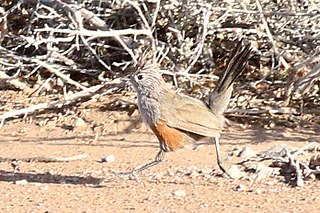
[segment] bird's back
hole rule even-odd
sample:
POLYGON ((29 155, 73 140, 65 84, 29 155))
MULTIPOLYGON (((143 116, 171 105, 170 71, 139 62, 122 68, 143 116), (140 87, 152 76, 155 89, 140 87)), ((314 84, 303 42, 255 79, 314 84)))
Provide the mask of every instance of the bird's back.
POLYGON ((159 100, 161 108, 160 109, 160 119, 166 122, 168 126, 188 132, 202 136, 209 137, 215 137, 219 135, 224 123, 224 117, 216 115, 206 106, 206 104, 199 100, 194 98, 176 93, 167 93, 159 100))

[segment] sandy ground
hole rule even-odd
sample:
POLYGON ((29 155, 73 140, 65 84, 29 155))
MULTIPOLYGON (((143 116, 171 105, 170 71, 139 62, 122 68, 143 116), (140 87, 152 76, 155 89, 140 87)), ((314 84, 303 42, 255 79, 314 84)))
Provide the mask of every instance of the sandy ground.
MULTIPOLYGON (((72 128, 76 119, 67 119, 60 121, 55 116, 44 119, 40 117, 34 120, 10 121, 0 130, 0 158, 12 158, 19 159, 42 156, 49 157, 69 157, 85 153, 89 156, 81 160, 66 162, 47 163, 33 162, 17 162, 21 171, 14 172, 10 162, 2 161, 0 165, 0 212, 156 212, 318 212, 320 208, 320 180, 306 180, 304 187, 295 187, 287 183, 281 177, 264 179, 258 182, 251 182, 247 180, 232 180, 222 176, 216 164, 214 146, 209 144, 201 144, 195 149, 184 149, 167 154, 163 163, 140 174, 140 183, 134 180, 118 178, 112 172, 128 171, 137 166, 153 160, 158 151, 158 143, 154 135, 144 126, 139 123, 138 114, 130 118, 123 112, 102 112, 98 110, 87 110, 84 116, 85 123, 76 124, 77 128, 72 128), (112 162, 100 163, 101 157, 112 154, 116 159, 112 162)), ((249 147, 256 151, 265 149, 277 143, 285 143, 296 147, 300 147, 309 142, 320 141, 320 136, 315 132, 304 130, 293 130, 280 128, 268 130, 250 127, 242 128, 237 125, 233 125, 223 132, 222 141, 222 148, 224 156, 235 147, 249 147)), ((231 166, 233 162, 227 161, 227 166, 231 166)))

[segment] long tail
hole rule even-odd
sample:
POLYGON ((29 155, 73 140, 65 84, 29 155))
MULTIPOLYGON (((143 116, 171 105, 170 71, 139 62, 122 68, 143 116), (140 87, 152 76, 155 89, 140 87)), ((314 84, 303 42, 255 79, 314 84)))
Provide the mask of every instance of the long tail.
POLYGON ((238 76, 243 72, 247 64, 248 59, 250 55, 251 49, 251 44, 246 45, 244 46, 242 38, 235 49, 232 53, 229 60, 225 71, 223 76, 219 80, 217 85, 214 90, 209 97, 209 106, 213 112, 215 114, 218 116, 223 114, 227 108, 229 103, 233 88, 233 83, 238 76))

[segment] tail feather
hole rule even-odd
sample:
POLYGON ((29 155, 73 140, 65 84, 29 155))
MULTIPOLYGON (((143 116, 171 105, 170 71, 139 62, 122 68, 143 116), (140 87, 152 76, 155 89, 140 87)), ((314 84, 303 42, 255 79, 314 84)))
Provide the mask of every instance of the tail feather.
POLYGON ((232 53, 230 57, 228 62, 227 67, 222 77, 220 78, 216 87, 209 97, 209 106, 216 115, 222 115, 227 108, 230 100, 231 94, 233 89, 232 85, 235 80, 244 70, 247 64, 248 59, 250 55, 251 49, 251 45, 249 44, 244 47, 242 38, 235 49, 232 53))

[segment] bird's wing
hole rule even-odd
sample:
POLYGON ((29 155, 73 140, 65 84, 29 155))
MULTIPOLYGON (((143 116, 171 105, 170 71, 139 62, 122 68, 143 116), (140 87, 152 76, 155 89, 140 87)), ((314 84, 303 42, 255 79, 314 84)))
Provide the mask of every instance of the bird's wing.
POLYGON ((200 135, 208 137, 214 137, 219 135, 223 125, 223 116, 219 117, 212 113, 208 107, 201 101, 190 97, 177 94, 168 93, 162 97, 160 101, 162 106, 160 119, 166 122, 168 126, 190 132, 200 135))

